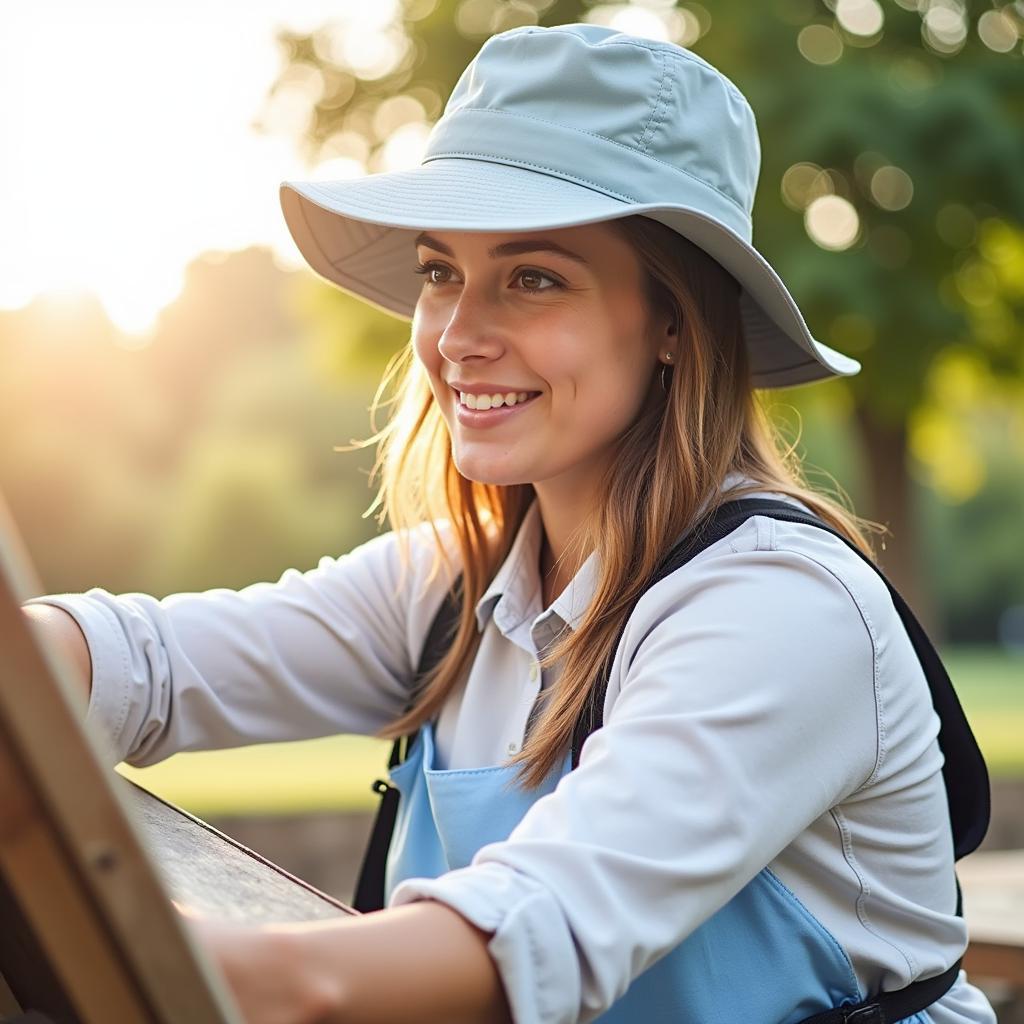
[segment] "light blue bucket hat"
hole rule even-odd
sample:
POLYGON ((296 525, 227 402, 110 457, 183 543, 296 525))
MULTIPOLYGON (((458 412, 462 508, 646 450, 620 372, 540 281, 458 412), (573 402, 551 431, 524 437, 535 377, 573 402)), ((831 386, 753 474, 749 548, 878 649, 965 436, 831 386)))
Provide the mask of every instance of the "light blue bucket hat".
POLYGON ((755 387, 774 388, 858 373, 860 363, 816 341, 782 279, 752 244, 751 214, 760 167, 760 147, 753 111, 737 87, 709 63, 685 48, 589 24, 515 28, 489 38, 458 80, 442 116, 430 133, 422 162, 416 168, 339 181, 283 181, 279 194, 286 223, 301 253, 316 272, 348 292, 402 318, 411 319, 423 282, 414 272, 414 237, 422 230, 517 232, 571 227, 639 214, 663 223, 706 251, 740 283, 742 323, 755 387))

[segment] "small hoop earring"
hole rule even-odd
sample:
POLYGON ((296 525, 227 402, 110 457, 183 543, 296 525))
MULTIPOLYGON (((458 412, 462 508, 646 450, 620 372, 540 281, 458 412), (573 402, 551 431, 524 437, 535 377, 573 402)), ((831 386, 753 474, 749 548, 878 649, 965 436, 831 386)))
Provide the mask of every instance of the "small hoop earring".
POLYGON ((668 367, 667 363, 662 363, 661 372, 661 386, 663 391, 667 393, 668 389, 666 382, 666 371, 668 367))

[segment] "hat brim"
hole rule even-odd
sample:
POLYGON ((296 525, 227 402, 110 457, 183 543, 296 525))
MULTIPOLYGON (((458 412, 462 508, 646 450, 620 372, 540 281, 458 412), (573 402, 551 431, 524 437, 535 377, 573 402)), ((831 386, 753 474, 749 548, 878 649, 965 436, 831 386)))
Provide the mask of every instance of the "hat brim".
POLYGON ((285 221, 302 255, 316 272, 339 287, 394 315, 411 320, 423 281, 414 272, 414 237, 423 230, 516 232, 574 227, 632 215, 645 215, 666 224, 715 258, 741 285, 741 314, 755 388, 778 388, 858 373, 860 363, 814 340, 793 297, 775 270, 754 247, 715 219, 685 204, 634 204, 565 179, 511 165, 475 159, 438 158, 411 169, 337 181, 283 181, 280 196, 285 221))

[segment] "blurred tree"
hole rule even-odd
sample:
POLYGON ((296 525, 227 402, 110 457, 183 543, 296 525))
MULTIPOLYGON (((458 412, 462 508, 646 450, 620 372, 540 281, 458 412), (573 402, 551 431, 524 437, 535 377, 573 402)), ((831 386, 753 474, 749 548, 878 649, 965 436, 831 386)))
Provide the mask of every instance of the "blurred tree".
POLYGON ((754 240, 790 286, 819 339, 863 361, 858 377, 825 385, 819 399, 831 391, 849 394, 865 460, 867 512, 889 526, 894 538, 880 558, 890 576, 934 629, 932 595, 917 564, 921 551, 907 462, 910 452, 941 470, 931 476, 944 496, 962 501, 981 485, 966 475, 977 454, 912 442, 915 417, 922 412, 953 425, 930 385, 931 372, 955 353, 969 353, 971 366, 1019 383, 1024 366, 1024 293, 1009 273, 997 281, 990 253, 1007 271, 1015 224, 1024 219, 1024 92, 1021 88, 1020 15, 1014 6, 950 4, 834 3, 835 13, 813 3, 779 3, 763 26, 762 46, 745 45, 739 54, 725 44, 730 32, 710 33, 701 54, 721 66, 731 67, 757 113, 765 150, 754 240), (1013 52, 995 52, 1012 39, 1013 52), (992 329, 978 331, 983 318, 992 329))
POLYGON ((21 309, 0 314, 0 485, 46 586, 52 590, 72 589, 83 580, 102 580, 118 588, 128 581, 127 567, 143 553, 146 542, 144 521, 155 512, 148 457, 160 426, 159 404, 140 387, 141 356, 118 344, 119 333, 94 297, 82 295, 38 299, 21 309))
MULTIPOLYGON (((359 517, 372 498, 367 482, 373 452, 337 453, 334 448, 363 433, 376 381, 351 370, 332 377, 323 372, 329 340, 305 334, 299 312, 309 299, 312 275, 278 269, 267 249, 249 249, 238 253, 204 253, 189 266, 182 295, 165 310, 148 346, 123 338, 94 297, 41 297, 19 311, 0 311, 0 487, 30 551, 46 592, 81 591, 97 585, 116 592, 168 593, 277 579, 287 567, 310 568, 321 555, 343 553, 377 532, 373 523, 359 517)), ((344 350, 345 329, 334 320, 335 346, 344 350)))
MULTIPOLYGON (((489 35, 519 25, 595 21, 690 46, 735 80, 754 107, 765 152, 755 215, 755 243, 790 286, 819 339, 861 359, 865 370, 855 379, 819 385, 811 401, 833 401, 849 407, 862 443, 865 507, 858 509, 887 524, 895 540, 880 554, 887 571, 927 620, 931 611, 915 565, 917 551, 908 467, 914 413, 928 406, 929 370, 950 349, 970 352, 974 365, 1019 382, 1024 365, 1022 276, 1015 275, 1024 213, 1024 106, 1021 4, 955 0, 778 0, 756 5, 720 2, 617 4, 556 0, 395 0, 308 34, 281 33, 285 64, 269 95, 264 128, 292 130, 309 163, 340 175, 407 166, 464 67, 489 35)), ((362 342, 397 347, 405 340, 405 327, 373 312, 364 317, 362 342)), ((916 446, 914 453, 941 467, 945 455, 916 446)), ((783 399, 801 407, 812 389, 784 393, 783 399)))
MULTIPOLYGON (((895 539, 881 555, 889 574, 926 619, 932 616, 926 592, 920 587, 908 465, 913 415, 928 405, 928 374, 939 355, 953 347, 970 352, 976 365, 1020 383, 1024 369, 1021 278, 1010 272, 1024 209, 1024 97, 1020 40, 1024 19, 1020 4, 913 0, 776 0, 763 4, 605 4, 563 0, 403 0, 355 22, 340 20, 308 35, 282 33, 285 67, 268 95, 268 113, 287 96, 298 143, 312 166, 346 159, 373 172, 395 167, 394 140, 412 126, 421 132, 438 118, 458 76, 488 36, 519 25, 558 25, 585 19, 675 41, 704 55, 736 82, 753 104, 765 149, 755 219, 755 242, 792 289, 819 339, 861 359, 865 368, 857 378, 818 385, 827 396, 845 394, 861 440, 867 514, 888 524, 895 539)), ((360 330, 366 344, 400 345, 404 331, 379 327, 390 317, 371 311, 360 330)), ((925 451, 914 451, 935 465, 966 455, 925 451)), ((800 407, 805 392, 797 390, 784 395, 800 407)))

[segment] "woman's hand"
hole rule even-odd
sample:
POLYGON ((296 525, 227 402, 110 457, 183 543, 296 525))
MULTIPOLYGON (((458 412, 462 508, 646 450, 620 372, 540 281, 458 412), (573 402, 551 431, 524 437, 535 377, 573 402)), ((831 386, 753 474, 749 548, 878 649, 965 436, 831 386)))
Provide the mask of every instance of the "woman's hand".
POLYGON ((294 931, 285 926, 251 926, 204 916, 193 908, 171 900, 185 919, 189 929, 224 976, 246 1024, 315 1024, 337 1019, 333 1012, 336 1006, 334 994, 330 989, 330 979, 321 975, 314 977, 301 958, 293 941, 294 931))

